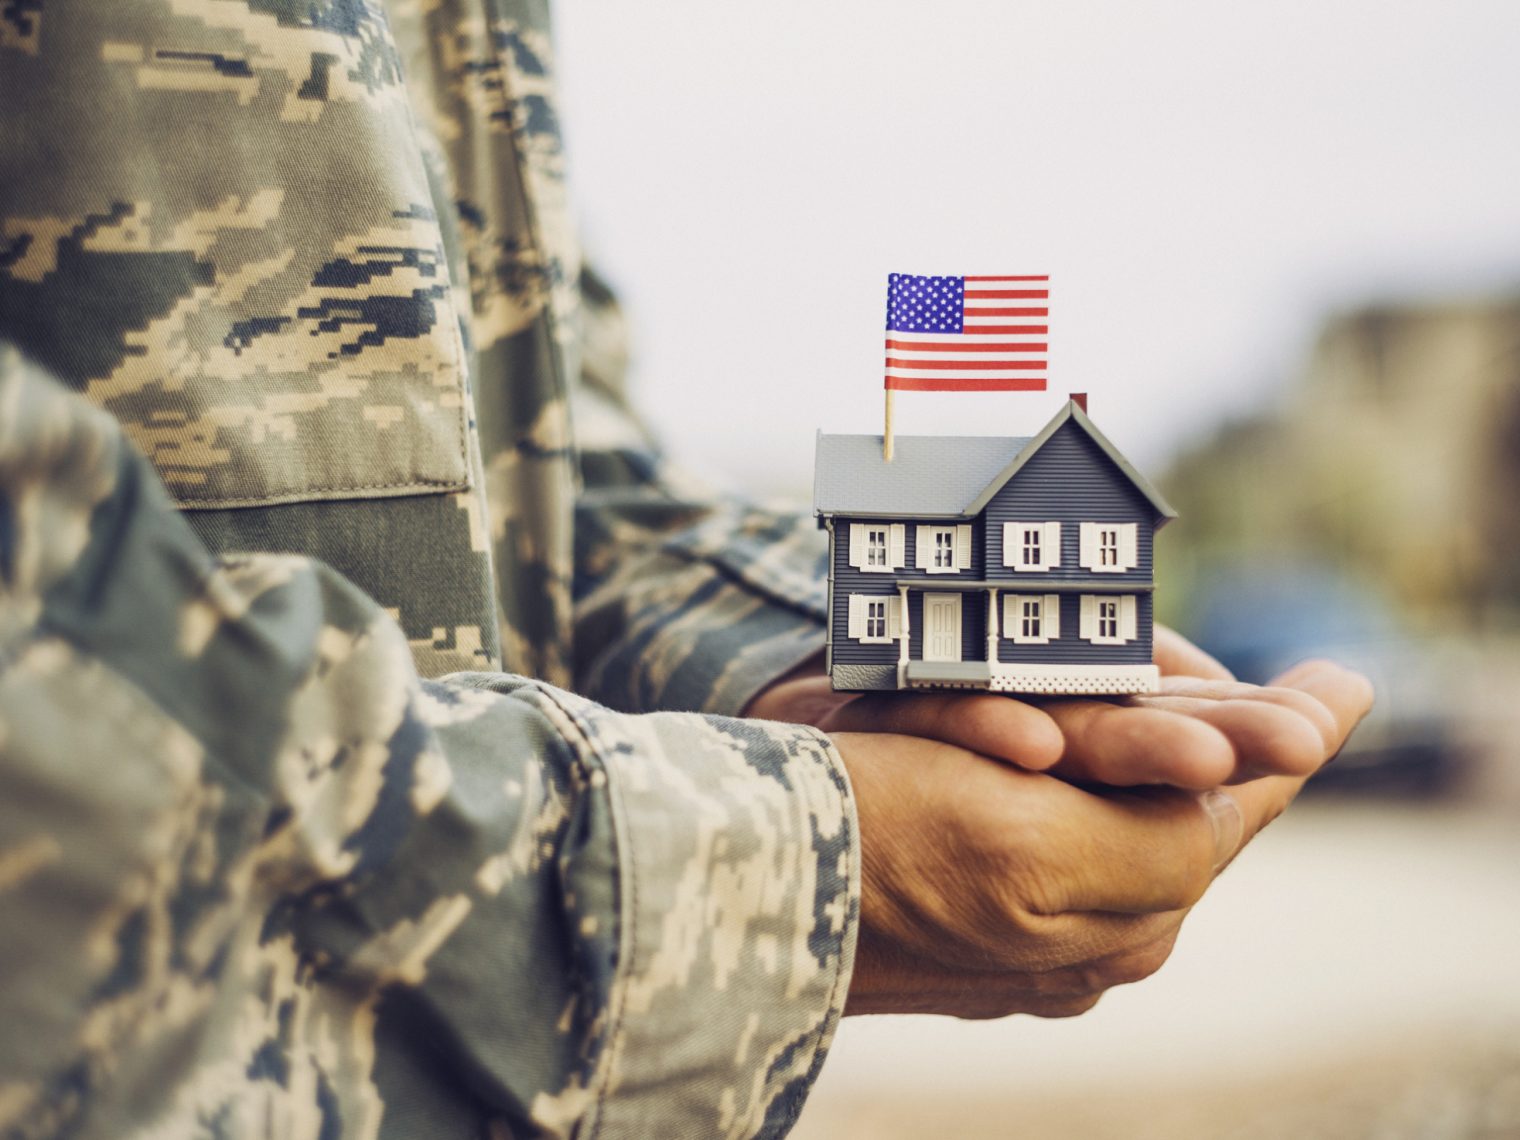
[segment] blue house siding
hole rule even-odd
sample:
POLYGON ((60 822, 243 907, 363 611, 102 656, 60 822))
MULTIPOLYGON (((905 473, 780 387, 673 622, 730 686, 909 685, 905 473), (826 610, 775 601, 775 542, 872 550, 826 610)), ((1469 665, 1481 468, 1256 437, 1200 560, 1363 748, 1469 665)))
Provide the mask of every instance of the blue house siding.
POLYGON ((831 664, 896 664, 899 654, 898 644, 864 644, 848 636, 848 596, 853 593, 895 598, 897 573, 862 572, 849 564, 850 522, 863 520, 836 519, 834 523, 833 587, 830 658, 831 664))
POLYGON ((983 513, 986 552, 985 575, 989 580, 1012 580, 1024 584, 1040 580, 1121 582, 1127 580, 1150 583, 1153 570, 1153 529, 1155 512, 1143 495, 1083 430, 1069 421, 994 495, 983 513), (1080 566, 1080 524, 1084 522, 1137 522, 1137 567, 1125 573, 1096 574, 1080 566), (1060 567, 1038 574, 1019 571, 1004 565, 1003 524, 1007 522, 1059 521, 1062 525, 1060 567))

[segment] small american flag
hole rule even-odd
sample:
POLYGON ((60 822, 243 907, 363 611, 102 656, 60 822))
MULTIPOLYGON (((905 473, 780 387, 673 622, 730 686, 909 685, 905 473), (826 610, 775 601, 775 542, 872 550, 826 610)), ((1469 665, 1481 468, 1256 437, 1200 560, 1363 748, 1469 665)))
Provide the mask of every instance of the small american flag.
POLYGON ((1042 390, 1046 389, 1049 276, 924 276, 890 274, 888 291, 885 387, 898 390, 979 391, 1042 390))

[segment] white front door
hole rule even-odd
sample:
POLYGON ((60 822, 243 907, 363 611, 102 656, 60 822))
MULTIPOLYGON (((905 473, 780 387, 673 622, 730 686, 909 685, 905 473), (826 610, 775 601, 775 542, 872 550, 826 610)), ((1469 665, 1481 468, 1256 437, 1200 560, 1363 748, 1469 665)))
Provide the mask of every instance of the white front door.
POLYGON ((928 661, 961 661, 961 595, 957 593, 926 593, 924 597, 924 610, 925 618, 924 659, 928 661))

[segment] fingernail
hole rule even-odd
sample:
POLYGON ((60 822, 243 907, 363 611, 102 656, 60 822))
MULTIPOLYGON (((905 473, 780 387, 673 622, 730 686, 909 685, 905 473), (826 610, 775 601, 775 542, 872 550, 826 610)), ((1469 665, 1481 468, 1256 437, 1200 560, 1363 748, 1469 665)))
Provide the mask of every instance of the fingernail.
POLYGON ((1213 869, 1217 872, 1231 859, 1238 849, 1243 835, 1243 818, 1239 805, 1229 794, 1217 789, 1213 789, 1200 794, 1198 798, 1210 821, 1214 834, 1215 845, 1213 869))

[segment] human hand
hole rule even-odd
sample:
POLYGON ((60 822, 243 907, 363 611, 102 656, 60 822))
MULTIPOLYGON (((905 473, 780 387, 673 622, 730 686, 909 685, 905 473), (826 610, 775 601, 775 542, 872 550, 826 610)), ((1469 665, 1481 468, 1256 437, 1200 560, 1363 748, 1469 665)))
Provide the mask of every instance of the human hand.
MULTIPOLYGON (((1166 960, 1184 917, 1227 862, 1288 804, 1311 772, 1336 752, 1371 704, 1371 688, 1364 678, 1325 661, 1304 664, 1276 679, 1272 688, 1322 709, 1326 727, 1311 769, 1201 794, 1165 787, 1094 789, 990 760, 952 744, 914 736, 840 733, 834 737, 850 775, 859 814, 862 855, 861 926, 846 1013, 917 1012, 984 1018, 1023 1012, 1048 1017, 1083 1013, 1111 986, 1146 978, 1166 960)), ((1211 700, 1196 694, 1162 700, 1211 700)))
POLYGON ((1313 700, 1293 691, 1238 684, 1218 662, 1173 631, 1158 625, 1154 635, 1154 658, 1163 676, 1162 692, 1115 702, 1080 698, 1019 699, 1000 694, 892 693, 861 695, 835 692, 817 659, 779 680, 750 703, 748 715, 813 725, 827 732, 883 732, 935 740, 1076 782, 1131 786, 1159 784, 1198 790, 1272 775, 1305 776, 1323 763, 1322 746, 1334 729, 1331 716, 1313 700))

